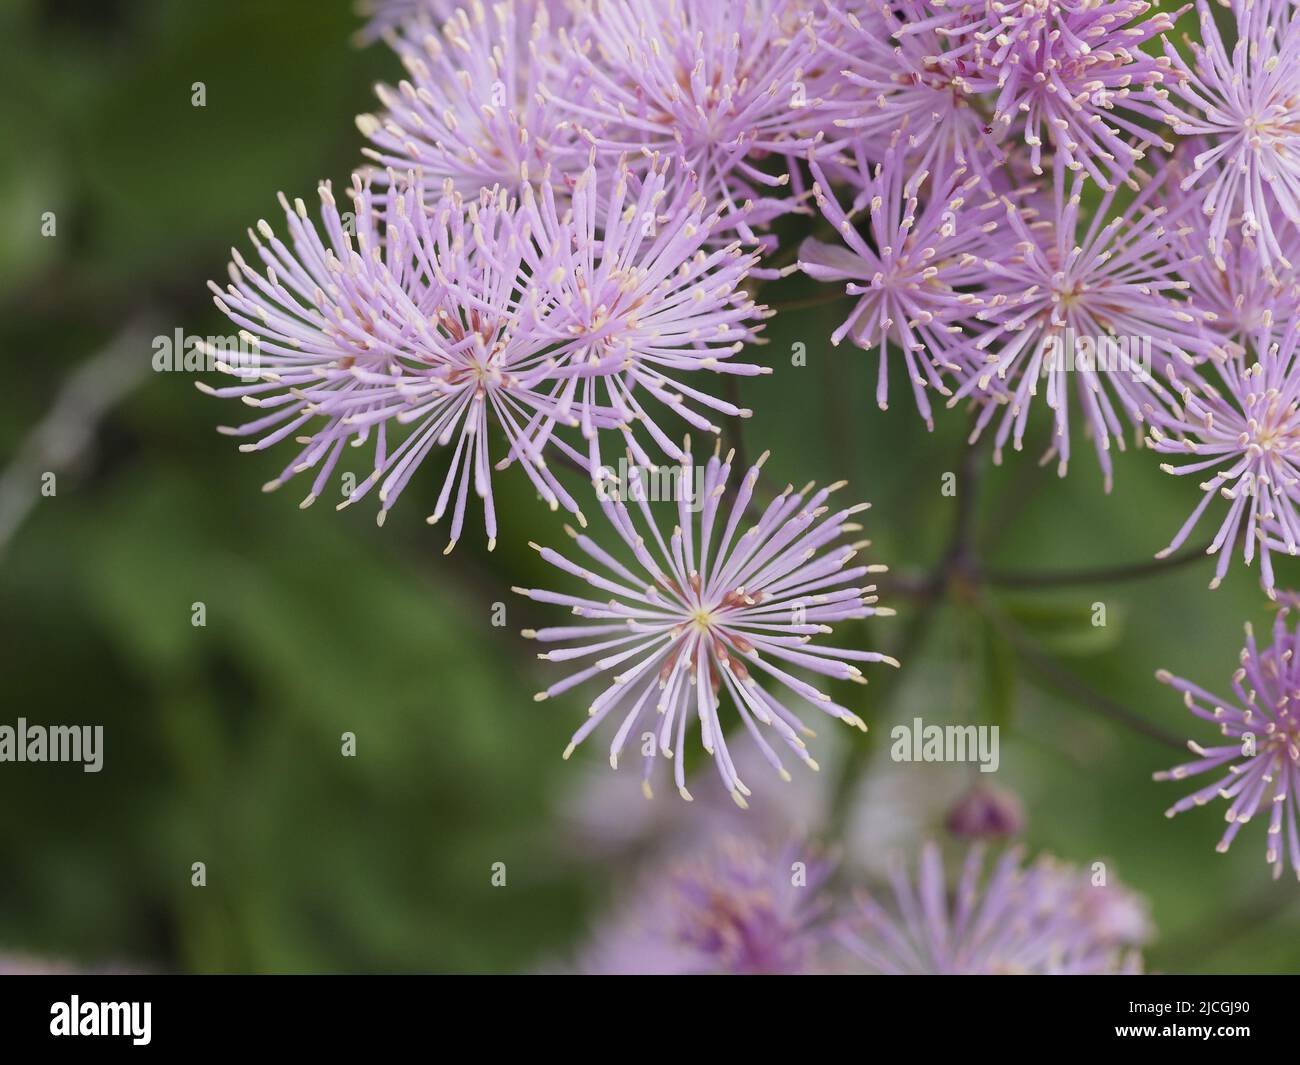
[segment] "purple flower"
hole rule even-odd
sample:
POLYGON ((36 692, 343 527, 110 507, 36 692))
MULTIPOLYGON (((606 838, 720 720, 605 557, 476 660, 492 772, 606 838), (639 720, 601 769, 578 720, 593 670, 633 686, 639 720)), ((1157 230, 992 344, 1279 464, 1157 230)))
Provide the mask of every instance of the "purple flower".
POLYGON ((396 88, 381 84, 375 88, 385 112, 358 116, 358 127, 375 145, 364 152, 382 168, 421 169, 431 188, 436 189, 449 177, 457 190, 471 197, 494 184, 513 189, 530 180, 538 180, 549 164, 557 181, 583 167, 585 158, 571 129, 563 128, 555 106, 541 99, 542 79, 566 69, 554 54, 558 45, 550 3, 545 0, 504 0, 488 4, 475 3, 450 14, 440 31, 429 14, 409 19, 393 43, 410 77, 396 88))
POLYGON ((430 521, 437 521, 452 503, 449 551, 461 533, 470 484, 483 503, 489 547, 497 535, 488 452, 488 424, 497 421, 543 498, 578 515, 578 505, 539 459, 555 423, 580 424, 570 398, 581 370, 556 365, 535 329, 544 301, 524 270, 524 240, 504 194, 487 193, 467 204, 451 193, 426 209, 423 185, 412 180, 379 194, 356 178, 352 190, 355 237, 345 227, 327 183, 320 188, 325 239, 309 221, 305 205, 281 199, 293 249, 283 243, 263 220, 251 237, 266 271, 260 275, 235 251, 227 290, 212 286, 219 309, 259 340, 262 367, 254 382, 208 392, 272 412, 226 433, 260 438, 240 450, 260 451, 294 434, 304 447, 267 490, 303 472, 316 471, 304 507, 320 496, 347 443, 364 444, 374 435, 372 470, 338 506, 350 506, 378 485, 380 523, 430 450, 454 443, 452 463, 430 521))
POLYGON ((1290 608, 1283 606, 1274 620, 1272 645, 1261 651, 1251 626, 1246 625, 1246 645, 1232 679, 1233 698, 1224 699, 1166 671, 1157 672, 1157 679, 1183 693, 1184 704, 1195 716, 1217 725, 1226 743, 1208 748, 1190 740, 1188 746, 1198 759, 1154 775, 1156 780, 1178 780, 1208 772, 1216 779, 1180 800, 1166 812, 1169 817, 1220 797, 1229 803, 1225 816, 1228 826, 1216 849, 1224 854, 1243 825, 1262 812, 1268 817, 1266 859, 1272 866, 1275 879, 1282 874, 1285 850, 1291 867, 1300 879, 1300 833, 1297 828, 1297 807, 1300 795, 1300 661, 1300 626, 1293 632, 1289 627, 1290 608))
POLYGON ((606 156, 637 158, 649 152, 672 156, 696 176, 699 189, 711 203, 724 207, 727 219, 747 242, 758 239, 752 227, 797 208, 797 202, 770 194, 788 184, 789 173, 761 165, 768 155, 804 154, 817 139, 810 131, 819 101, 818 91, 830 73, 819 48, 815 15, 802 0, 723 3, 716 0, 593 0, 583 5, 559 62, 576 67, 586 81, 585 91, 563 96, 544 85, 542 90, 606 156))
POLYGON ((1208 550, 1220 554, 1210 588, 1217 588, 1226 573, 1239 538, 1243 541, 1243 561, 1251 565, 1258 546, 1261 582, 1271 598, 1276 594, 1271 552, 1281 550, 1293 556, 1300 550, 1300 359, 1300 309, 1274 331, 1271 311, 1266 310, 1263 323, 1254 333, 1251 353, 1210 360, 1204 367, 1169 366, 1171 387, 1180 390, 1178 400, 1161 409, 1150 409, 1150 445, 1158 452, 1186 460, 1161 464, 1167 474, 1205 476, 1198 484, 1204 496, 1168 546, 1156 556, 1164 558, 1183 545, 1215 497, 1226 499, 1229 506, 1208 550))
MULTIPOLYGON (((722 717, 724 696, 771 768, 790 779, 768 735, 813 769, 817 768, 802 737, 811 733, 787 702, 804 703, 865 731, 861 718, 788 669, 865 684, 856 662, 898 662, 878 652, 825 647, 811 642, 834 622, 894 613, 876 606, 875 585, 858 583, 884 566, 846 566, 866 543, 829 547, 842 535, 862 528, 850 520, 868 504, 832 510, 826 504, 841 483, 817 490, 787 488, 759 510, 760 517, 737 535, 752 503, 764 454, 727 501, 732 455, 720 458, 716 450, 703 469, 699 493, 677 490, 676 528, 665 538, 646 498, 650 493, 635 467, 621 493, 605 493, 600 506, 635 561, 626 566, 588 536, 569 531, 594 569, 547 548, 537 548, 547 562, 590 585, 596 597, 516 588, 530 599, 569 607, 583 621, 577 625, 524 631, 527 637, 562 646, 539 656, 554 663, 597 655, 595 662, 548 687, 537 699, 553 697, 589 680, 612 674, 565 752, 565 758, 609 717, 620 722, 609 748, 614 769, 630 736, 644 757, 643 789, 648 793, 657 754, 672 760, 678 792, 687 800, 685 758, 686 730, 698 721, 703 744, 733 800, 743 808, 750 790, 736 771, 722 717), (758 682, 764 673, 789 693, 777 696, 758 682), (692 495, 700 516, 691 514, 692 495)), ((678 484, 691 484, 692 460, 687 446, 678 484)))
POLYGON ((1138 46, 1171 28, 1179 13, 1159 13, 1138 22, 1154 6, 1144 0, 1030 0, 1024 3, 993 0, 942 4, 928 0, 934 16, 917 24, 916 32, 934 33, 946 43, 937 59, 964 72, 961 86, 966 92, 995 94, 992 105, 994 127, 1023 135, 1035 173, 1043 173, 1043 146, 1048 145, 1057 165, 1087 174, 1108 190, 1120 181, 1137 187, 1131 173, 1148 146, 1173 147, 1141 123, 1161 118, 1158 102, 1171 60, 1149 56, 1138 46))
POLYGON ((930 428, 934 426, 926 388, 951 396, 943 375, 962 369, 958 354, 964 343, 960 322, 971 316, 981 300, 970 290, 989 277, 984 258, 993 251, 988 238, 1002 212, 999 203, 979 177, 969 175, 963 167, 948 168, 937 182, 925 171, 914 170, 897 144, 886 151, 884 161, 872 167, 859 149, 856 154, 856 196, 847 212, 837 199, 818 160, 811 161, 816 201, 845 244, 829 245, 809 237, 800 248, 799 268, 819 281, 845 282, 845 292, 860 297, 848 318, 830 336, 837 346, 846 335, 860 348, 880 351, 876 398, 881 410, 888 407, 888 343, 901 352, 918 410, 930 428), (855 228, 860 219, 866 232, 855 228))
POLYGON ((985 260, 988 296, 978 310, 965 353, 966 368, 949 406, 971 396, 987 401, 978 417, 972 441, 998 416, 994 458, 998 463, 1008 439, 1020 450, 1032 405, 1042 386, 1054 421, 1053 442, 1044 460, 1057 455, 1059 475, 1066 475, 1071 449, 1070 392, 1074 392, 1109 490, 1112 483, 1111 441, 1123 450, 1125 423, 1142 424, 1146 407, 1163 401, 1162 379, 1171 360, 1186 361, 1220 351, 1216 342, 1204 332, 1205 315, 1182 298, 1189 284, 1179 276, 1185 264, 1178 244, 1169 234, 1187 208, 1163 203, 1164 181, 1152 180, 1119 215, 1110 216, 1116 194, 1107 191, 1089 216, 1082 210, 1082 175, 1068 180, 1058 167, 1050 199, 1032 189, 1004 198, 1006 222, 999 256, 985 260))
POLYGON ((892 5, 878 1, 856 5, 828 2, 829 18, 842 29, 843 41, 829 40, 825 46, 828 57, 840 66, 843 83, 827 94, 819 112, 831 120, 826 149, 840 150, 846 145, 879 159, 879 145, 888 145, 904 136, 900 149, 911 169, 929 171, 943 180, 951 168, 963 166, 981 172, 1001 159, 984 106, 965 79, 972 66, 964 59, 948 60, 941 55, 948 47, 947 40, 938 33, 924 0, 900 0, 892 5))
POLYGON ((1145 897, 1121 885, 1109 885, 1099 882, 1095 873, 1084 874, 1068 866, 1058 866, 1058 889, 1061 893, 1062 905, 1080 914, 1080 919, 1098 943, 1130 950, 1122 963, 1125 973, 1140 972, 1141 960, 1133 949, 1143 945, 1156 937, 1149 904, 1145 897))
POLYGON ((1141 902, 1119 885, 1096 886, 1081 872, 1044 858, 1023 869, 1021 849, 1006 851, 982 884, 983 848, 976 844, 967 853, 958 883, 949 889, 939 848, 928 842, 922 849, 915 881, 898 862, 890 875, 894 906, 888 910, 869 894, 861 895, 854 912, 842 923, 838 936, 845 949, 875 974, 1007 975, 1012 974, 1110 974, 1140 970, 1140 957, 1127 950, 1149 935, 1141 902))
MULTIPOLYGON (((1197 306, 1208 313, 1210 330, 1220 339, 1225 350, 1241 353, 1249 351, 1260 329, 1272 329, 1275 321, 1287 321, 1300 305, 1300 227, 1285 225, 1276 204, 1271 212, 1275 231, 1292 266, 1285 268, 1264 262, 1258 243, 1252 239, 1235 239, 1236 228, 1218 240, 1214 234, 1218 217, 1196 209, 1185 213, 1174 235, 1181 245, 1182 277, 1187 280, 1197 306)), ((1205 142, 1199 137, 1182 142, 1168 163, 1170 188, 1194 173, 1194 160, 1205 152, 1205 142)))
POLYGON ((597 457, 596 433, 615 429, 630 437, 632 419, 641 421, 656 441, 669 441, 642 406, 642 393, 663 401, 691 424, 717 430, 692 409, 697 403, 731 415, 742 411, 678 380, 690 369, 758 374, 759 368, 727 361, 753 333, 743 321, 762 312, 738 288, 752 259, 732 247, 703 252, 710 225, 698 196, 666 200, 664 169, 654 164, 644 177, 614 176, 605 214, 598 211, 598 175, 590 168, 575 183, 571 209, 561 219, 548 186, 541 206, 527 187, 522 208, 497 189, 466 200, 448 188, 435 200, 417 178, 396 179, 383 193, 356 179, 352 191, 355 225, 346 228, 328 186, 321 187, 324 238, 307 220, 305 205, 283 201, 292 248, 279 241, 264 221, 253 239, 266 273, 258 273, 236 252, 228 289, 213 287, 219 308, 259 343, 260 366, 236 370, 243 384, 210 392, 271 412, 228 433, 259 438, 241 450, 262 450, 293 434, 303 447, 268 490, 305 471, 316 471, 305 506, 320 496, 348 441, 360 446, 374 437, 373 468, 339 506, 353 504, 378 487, 380 522, 432 449, 452 446, 451 465, 429 522, 451 512, 449 551, 461 534, 470 487, 482 501, 490 548, 497 538, 489 438, 495 424, 508 446, 497 468, 519 462, 545 502, 582 518, 576 502, 549 469, 543 454, 551 444, 580 459, 582 454, 556 437, 557 426, 580 429, 597 457), (592 380, 604 376, 609 402, 599 402, 592 380))
MULTIPOLYGON (((742 251, 738 242, 721 245, 710 239, 719 225, 719 211, 699 194, 689 177, 675 181, 667 160, 652 159, 641 175, 619 170, 601 179, 594 164, 579 176, 568 203, 560 201, 551 182, 543 182, 538 196, 525 187, 522 215, 543 258, 531 267, 547 284, 548 312, 539 327, 541 338, 551 346, 552 358, 588 369, 578 391, 584 408, 610 410, 636 462, 650 466, 653 460, 632 432, 640 424, 657 452, 678 461, 684 456, 671 435, 659 425, 647 397, 698 430, 714 434, 721 432, 707 412, 748 419, 752 412, 688 383, 683 377, 699 372, 738 376, 770 375, 771 369, 733 359, 747 343, 755 341, 768 310, 755 304, 743 285, 759 256, 742 251)), ((597 472, 602 467, 598 434, 585 427, 590 452, 587 460, 559 440, 556 445, 597 472)))
POLYGON ((823 970, 825 964, 827 900, 821 890, 833 867, 816 853, 794 844, 775 846, 753 835, 723 837, 697 845, 664 866, 650 870, 609 921, 599 928, 578 966, 584 973, 676 975, 695 974, 806 974, 823 970))
POLYGON ((1167 40, 1165 54, 1181 78, 1169 78, 1170 96, 1162 101, 1165 119, 1178 134, 1204 137, 1208 145, 1195 158, 1192 171, 1182 182, 1183 190, 1196 189, 1205 215, 1210 216, 1210 248, 1220 256, 1230 226, 1239 229, 1242 241, 1257 244, 1266 272, 1289 267, 1287 231, 1300 224, 1300 20, 1289 0, 1241 0, 1230 5, 1236 24, 1236 39, 1230 51, 1206 0, 1196 0, 1202 40, 1188 42, 1194 57, 1190 67, 1167 40))

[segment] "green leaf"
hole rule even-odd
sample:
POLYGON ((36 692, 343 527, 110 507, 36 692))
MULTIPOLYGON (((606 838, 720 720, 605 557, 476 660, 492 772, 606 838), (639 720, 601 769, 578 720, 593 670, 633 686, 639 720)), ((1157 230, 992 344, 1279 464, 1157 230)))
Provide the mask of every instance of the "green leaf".
POLYGON ((1121 603, 1099 599, 1086 592, 1066 598, 1040 596, 1002 602, 1002 609, 1023 630, 1026 636, 1051 653, 1069 657, 1081 657, 1101 654, 1116 647, 1123 633, 1124 608, 1121 603))

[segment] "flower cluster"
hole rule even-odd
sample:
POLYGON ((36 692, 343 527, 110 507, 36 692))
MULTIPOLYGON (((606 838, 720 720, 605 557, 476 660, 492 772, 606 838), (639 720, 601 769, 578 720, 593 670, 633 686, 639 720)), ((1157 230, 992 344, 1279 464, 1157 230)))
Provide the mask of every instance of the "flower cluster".
POLYGON ((290 243, 284 243, 264 220, 250 236, 263 268, 259 273, 235 250, 227 288, 212 286, 218 306, 257 344, 257 366, 232 368, 242 383, 208 391, 270 413, 226 432, 259 438, 244 450, 264 450, 322 419, 270 489, 307 470, 316 476, 304 506, 319 497, 346 444, 373 444, 373 466, 339 506, 351 505, 378 486, 380 523, 431 449, 453 447, 451 464, 430 522, 453 507, 449 549, 461 535, 470 485, 482 502, 490 546, 498 534, 492 492, 491 427, 499 428, 508 447, 497 468, 519 462, 545 502, 581 516, 580 506, 544 461, 548 447, 583 462, 584 449, 559 440, 557 427, 578 429, 599 466, 599 432, 618 431, 638 450, 633 425, 639 422, 674 458, 679 454, 645 406, 647 396, 697 428, 717 429, 696 406, 735 416, 741 410, 680 380, 696 370, 756 375, 761 368, 733 360, 763 315, 741 286, 753 258, 733 244, 704 249, 715 220, 700 195, 668 180, 668 166, 657 162, 644 174, 599 174, 591 165, 575 176, 569 208, 561 212, 551 187, 525 188, 519 200, 497 186, 466 199, 448 181, 436 196, 413 174, 379 189, 355 177, 347 226, 328 184, 320 186, 321 228, 312 225, 304 203, 282 201, 290 243))
MULTIPOLYGON (((1132 439, 1156 452, 1171 475, 1195 475, 1203 495, 1162 555, 1179 550, 1218 500, 1214 586, 1239 555, 1277 597, 1276 559, 1300 551, 1300 22, 1291 0, 1195 1, 1201 36, 1182 47, 1168 35, 1180 15, 1136 0, 396 0, 370 4, 365 40, 385 39, 406 72, 357 123, 368 144, 342 207, 323 183, 318 221, 282 195, 285 237, 261 220, 214 296, 255 354, 224 367, 235 383, 205 391, 255 408, 253 420, 226 430, 257 452, 291 439, 299 448, 268 489, 310 473, 305 505, 324 495, 350 444, 368 463, 339 506, 376 496, 380 522, 427 463, 441 466, 430 522, 449 516, 449 549, 463 535, 473 489, 491 548, 500 534, 493 479, 518 464, 542 503, 574 515, 577 558, 537 547, 562 576, 556 590, 521 590, 533 602, 570 608, 578 623, 526 630, 548 663, 587 661, 538 697, 602 683, 565 756, 606 723, 615 767, 629 745, 642 755, 644 789, 664 761, 686 799, 688 739, 697 733, 727 793, 743 808, 751 792, 732 749, 742 734, 779 777, 791 758, 817 768, 806 743, 809 709, 866 728, 829 685, 867 681, 859 665, 899 664, 886 653, 858 648, 862 619, 888 615, 853 535, 863 505, 835 506, 836 485, 776 488, 719 443, 698 466, 688 435, 717 437, 747 415, 736 379, 773 373, 760 358, 767 283, 797 271, 843 299, 844 318, 827 334, 878 359, 874 402, 885 408, 895 360, 928 428, 939 406, 964 408, 970 440, 992 436, 994 461, 1023 448, 1036 419, 1049 433, 1045 456, 1064 477, 1082 437, 1111 489, 1114 452, 1132 439), (607 462, 612 442, 633 472, 610 491, 607 462), (638 471, 671 472, 675 492, 659 500, 638 471), (609 537, 585 530, 593 506, 607 518, 609 537)), ((1111 971, 1129 940, 1094 935, 1065 873, 1005 857, 981 891, 975 851, 950 906, 937 853, 925 851, 915 886, 898 873, 893 911, 868 900, 839 937, 863 964, 885 971, 1111 971)), ((1279 629, 1272 652, 1246 651, 1232 712, 1181 682, 1195 712, 1221 720, 1235 741, 1259 725, 1259 754, 1242 763, 1225 747, 1174 775, 1230 766, 1231 834, 1265 801, 1274 801, 1270 862, 1285 823, 1295 861, 1296 737, 1287 703, 1292 639, 1279 629)), ((680 879, 679 906, 710 898, 711 882, 749 885, 725 935, 713 913, 678 938, 699 956, 753 948, 752 969, 795 964, 767 940, 747 938, 762 876, 731 854, 680 879)), ((984 800, 960 824, 978 836, 1017 818, 984 800)), ((781 903, 781 928, 804 918, 781 903)))
POLYGON ((1230 503, 1208 551, 1220 554, 1212 585, 1221 583, 1234 554, 1259 565, 1265 590, 1276 594, 1270 550, 1295 554, 1299 489, 1292 467, 1290 324, 1300 312, 1299 95, 1294 87, 1300 20, 1287 3, 1250 3, 1230 9, 1237 35, 1230 48, 1202 2, 1202 38, 1189 65, 1167 39, 1163 57, 1144 49, 1183 12, 1148 14, 1146 2, 949 3, 909 0, 902 5, 830 4, 830 21, 839 31, 828 49, 842 68, 840 84, 822 102, 824 140, 810 153, 814 197, 838 241, 806 240, 798 264, 812 278, 839 284, 855 304, 833 337, 880 354, 877 403, 888 402, 888 359, 900 357, 922 418, 933 426, 933 394, 975 407, 971 440, 991 431, 996 462, 1007 445, 1022 449, 1040 393, 1054 426, 1045 455, 1066 475, 1078 426, 1090 441, 1109 491, 1113 481, 1112 448, 1124 449, 1128 434, 1173 459, 1161 467, 1176 475, 1210 471, 1199 506, 1160 557, 1179 549, 1215 497, 1230 503), (1188 138, 1176 146, 1158 132, 1162 128, 1188 138))
MULTIPOLYGON (((681 457, 642 399, 679 411, 696 430, 718 431, 707 413, 745 415, 737 404, 682 378, 685 368, 756 374, 760 367, 715 355, 753 339, 761 312, 741 291, 790 268, 769 226, 780 215, 817 206, 834 239, 813 235, 799 248, 797 268, 855 298, 851 314, 830 337, 879 353, 877 404, 888 403, 888 362, 899 356, 922 418, 933 426, 932 395, 975 407, 972 439, 991 429, 996 460, 1007 445, 1022 448, 1039 392, 1054 424, 1047 454, 1065 474, 1078 428, 1089 438, 1109 488, 1112 449, 1148 431, 1160 450, 1198 444, 1186 397, 1207 394, 1208 380, 1248 378, 1245 312, 1294 310, 1296 224, 1294 53, 1300 33, 1290 5, 1272 0, 1234 8, 1238 38, 1230 53, 1202 2, 1202 41, 1189 64, 1163 36, 1180 13, 1154 12, 1145 0, 1057 0, 1033 3, 845 0, 672 0, 509 0, 496 4, 428 0, 377 7, 374 26, 396 49, 409 78, 377 89, 382 109, 358 120, 370 142, 367 187, 420 185, 435 212, 452 193, 469 203, 493 189, 526 218, 501 238, 538 249, 524 268, 537 271, 496 292, 506 306, 479 310, 490 318, 518 318, 521 287, 534 299, 553 275, 587 307, 575 330, 597 330, 609 352, 636 348, 619 327, 659 337, 657 307, 679 311, 684 286, 663 283, 678 268, 696 272, 696 253, 724 255, 717 284, 696 285, 717 313, 684 315, 671 340, 614 371, 615 357, 542 357, 555 376, 529 380, 544 395, 562 396, 548 412, 525 400, 503 462, 533 466, 552 439, 565 458, 591 465, 600 431, 641 422, 670 461, 681 457), (634 184, 644 193, 611 233, 621 239, 638 226, 685 234, 647 248, 660 288, 622 286, 624 314, 608 314, 574 264, 603 250, 613 204, 601 198, 634 184), (1190 138, 1175 158, 1141 168, 1151 149, 1172 150, 1167 131, 1190 138), (588 446, 575 449, 551 428, 577 419, 588 446), (1225 283, 1203 285, 1212 269, 1225 283)), ((311 448, 329 453, 346 431, 330 418, 332 405, 298 404, 292 395, 261 399, 322 417, 311 448)), ((535 471, 545 500, 563 499, 553 479, 535 471)), ((402 412, 396 403, 369 406, 369 415, 402 412)), ((473 479, 480 495, 487 489, 486 463, 473 479)), ((346 314, 385 314, 352 302, 346 314)), ((1245 535, 1244 554, 1253 559, 1257 535, 1245 535)))

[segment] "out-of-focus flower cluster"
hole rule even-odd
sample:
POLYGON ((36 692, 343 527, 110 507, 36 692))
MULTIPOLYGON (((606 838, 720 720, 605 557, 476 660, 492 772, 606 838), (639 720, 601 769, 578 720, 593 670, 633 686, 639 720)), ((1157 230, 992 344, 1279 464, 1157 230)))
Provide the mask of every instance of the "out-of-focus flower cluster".
MULTIPOLYGON (((962 795, 946 810, 950 841, 928 836, 940 812, 901 818, 924 842, 891 849, 882 864, 872 848, 838 847, 831 852, 812 841, 833 829, 828 810, 803 788, 796 791, 801 817, 769 805, 740 817, 724 803, 712 804, 713 789, 701 784, 702 817, 652 824, 621 817, 623 851, 640 850, 639 872, 630 878, 577 954, 576 969, 586 973, 731 974, 1123 974, 1142 972, 1141 948, 1155 936, 1145 899, 1115 879, 1103 860, 1083 869, 1042 855, 1029 862, 1022 847, 1007 842, 1022 826, 1015 795, 981 786, 962 795), (963 843, 973 835, 986 842, 963 843)), ((867 819, 899 819, 860 799, 854 804, 867 819)), ((581 805, 584 814, 600 804, 588 793, 581 805)), ((590 845, 589 826, 582 826, 583 847, 590 845)))

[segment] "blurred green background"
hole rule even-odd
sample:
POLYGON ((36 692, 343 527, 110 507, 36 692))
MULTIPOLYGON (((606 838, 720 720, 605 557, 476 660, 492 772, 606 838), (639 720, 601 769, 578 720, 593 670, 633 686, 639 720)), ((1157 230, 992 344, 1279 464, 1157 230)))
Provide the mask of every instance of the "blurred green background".
MULTIPOLYGON (((508 589, 553 582, 525 541, 560 545, 562 520, 539 504, 516 469, 499 479, 502 542, 491 556, 471 533, 444 559, 445 531, 424 525, 441 481, 438 463, 415 480, 381 531, 367 502, 337 515, 326 501, 300 513, 298 486, 262 495, 288 454, 243 455, 213 428, 244 413, 197 393, 193 374, 150 371, 154 335, 229 333, 204 290, 258 217, 276 218, 275 191, 310 199, 321 177, 344 185, 362 147, 352 116, 372 107, 371 83, 401 76, 387 49, 350 46, 358 21, 344 0, 185 2, 178 0, 1 0, 0 201, 6 214, 0 257, 0 459, 9 509, 32 503, 0 557, 0 722, 98 723, 105 726, 105 769, 95 776, 68 765, 0 765, 0 952, 179 971, 490 971, 524 969, 567 956, 626 864, 598 861, 568 814, 604 760, 600 739, 566 765, 559 757, 586 704, 584 693, 535 704, 531 694, 555 678, 517 631, 554 618, 508 589), (75 417, 86 394, 65 389, 76 368, 107 349, 113 382, 91 382, 91 397, 123 388, 83 448, 38 429, 62 393, 75 417), (43 471, 58 474, 56 496, 35 495, 43 471), (342 732, 357 734, 357 758, 340 757, 342 732), (194 861, 206 863, 207 887, 190 886, 194 861), (507 887, 491 885, 494 862, 507 863, 507 887), (193 603, 206 604, 206 627, 190 625, 193 603), (508 626, 491 625, 496 602, 506 603, 508 626), (191 106, 192 84, 202 81, 207 106, 191 106), (56 236, 42 236, 44 213, 55 212, 56 236)), ((944 410, 928 435, 901 388, 887 413, 874 408, 874 359, 825 339, 845 310, 797 278, 762 292, 781 311, 759 356, 777 372, 744 384, 748 454, 771 448, 774 480, 844 479, 875 506, 865 517, 874 557, 895 570, 897 618, 846 631, 870 646, 907 651, 901 680, 850 691, 872 732, 849 738, 855 768, 895 720, 1000 722, 1004 728, 999 783, 1026 801, 1029 844, 1082 864, 1101 859, 1150 901, 1159 939, 1145 952, 1149 969, 1223 972, 1300 972, 1300 894, 1289 874, 1275 884, 1264 862, 1264 824, 1247 825, 1228 856, 1215 854, 1223 808, 1163 818, 1184 787, 1152 783, 1151 772, 1183 760, 1179 752, 1060 689, 1082 685, 1174 737, 1212 738, 1152 676, 1160 666, 1225 691, 1246 622, 1270 618, 1253 573, 1239 569, 1213 594, 1205 562, 1127 581, 985 591, 964 581, 929 604, 905 593, 946 553, 960 503, 971 503, 981 562, 998 571, 1028 574, 1144 563, 1166 543, 1199 497, 1140 450, 1122 454, 1109 498, 1084 441, 1066 481, 1025 452, 941 495, 941 475, 961 470, 966 413, 944 410), (1032 639, 1028 659, 987 616, 992 609, 1032 639), (1090 624, 1096 602, 1107 605, 1106 627, 1090 624), (790 364, 800 342, 808 365, 790 364)), ((635 766, 611 782, 637 793, 635 766)))

